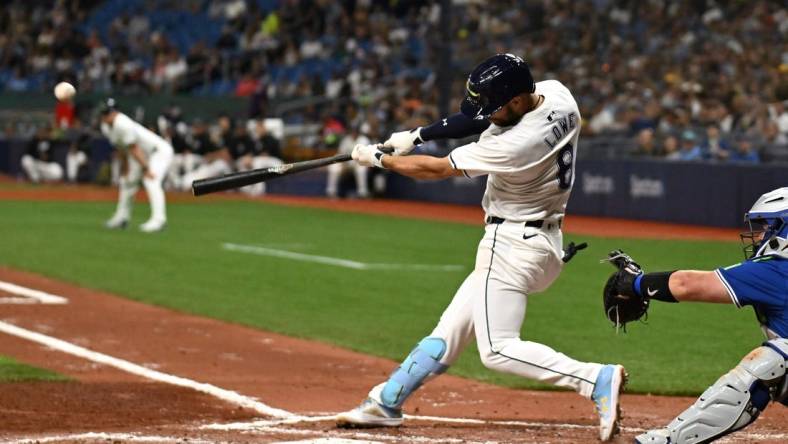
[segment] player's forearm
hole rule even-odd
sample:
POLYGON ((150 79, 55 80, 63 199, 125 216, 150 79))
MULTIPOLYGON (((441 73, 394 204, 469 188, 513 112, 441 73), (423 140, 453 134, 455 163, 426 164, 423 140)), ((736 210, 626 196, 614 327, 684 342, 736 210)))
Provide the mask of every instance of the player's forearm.
POLYGON ((386 168, 406 176, 418 179, 441 179, 452 176, 457 175, 457 171, 452 168, 448 158, 441 158, 423 155, 401 156, 394 156, 386 155, 382 157, 382 164, 386 168))
POLYGON ((148 165, 147 160, 144 155, 141 148, 137 145, 134 145, 129 148, 131 154, 134 158, 141 166, 144 171, 148 171, 148 165))
POLYGON ((468 117, 461 113, 457 113, 446 118, 442 119, 420 129, 419 135, 422 141, 449 139, 458 139, 480 134, 489 127, 490 123, 486 120, 476 120, 468 117))
POLYGON ((674 297, 679 301, 687 301, 717 303, 732 303, 730 296, 722 283, 715 273, 711 271, 680 270, 671 274, 669 282, 670 290, 674 297))
POLYGON ((713 272, 707 271, 680 270, 676 271, 643 273, 635 278, 632 284, 633 289, 636 295, 644 298, 666 302, 682 302, 686 301, 718 303, 731 303, 731 300, 724 286, 713 272))

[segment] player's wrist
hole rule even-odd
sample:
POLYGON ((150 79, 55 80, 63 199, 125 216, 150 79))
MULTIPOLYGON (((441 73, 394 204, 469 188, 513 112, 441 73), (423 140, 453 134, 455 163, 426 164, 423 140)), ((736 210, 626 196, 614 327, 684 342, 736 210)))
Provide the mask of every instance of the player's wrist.
POLYGON ((644 275, 644 273, 640 273, 642 274, 637 275, 633 281, 632 284, 632 289, 637 296, 642 297, 641 284, 642 279, 644 275))
POLYGON ((377 150, 373 155, 373 166, 383 169, 387 169, 385 165, 384 167, 383 161, 385 157, 389 156, 389 155, 379 150, 377 150))
POLYGON ((412 144, 415 146, 417 146, 425 142, 425 141, 422 136, 421 132, 423 127, 418 127, 413 130, 412 130, 414 138, 412 144))
POLYGON ((642 297, 648 299, 652 299, 671 303, 675 303, 679 302, 672 293, 669 286, 670 276, 676 271, 648 273, 639 275, 635 282, 635 291, 642 297))

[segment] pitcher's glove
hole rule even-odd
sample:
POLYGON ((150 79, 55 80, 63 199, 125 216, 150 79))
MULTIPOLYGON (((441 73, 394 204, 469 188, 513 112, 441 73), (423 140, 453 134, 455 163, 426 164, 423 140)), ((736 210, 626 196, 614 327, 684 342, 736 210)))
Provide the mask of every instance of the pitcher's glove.
POLYGON ((637 294, 634 287, 635 279, 643 273, 642 269, 631 257, 620 250, 614 250, 609 253, 608 258, 603 260, 611 263, 618 270, 608 278, 603 293, 603 303, 606 317, 612 322, 616 328, 625 327, 627 323, 638 320, 646 314, 649 307, 649 300, 637 294))

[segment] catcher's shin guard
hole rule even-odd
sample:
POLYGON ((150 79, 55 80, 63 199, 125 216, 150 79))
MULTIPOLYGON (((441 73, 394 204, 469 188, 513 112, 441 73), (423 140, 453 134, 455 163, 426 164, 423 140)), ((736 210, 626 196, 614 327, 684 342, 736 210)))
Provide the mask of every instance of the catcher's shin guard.
POLYGON ((683 412, 664 429, 650 431, 637 437, 636 442, 645 443, 695 444, 711 442, 723 436, 743 428, 753 422, 766 407, 772 395, 778 395, 777 391, 783 386, 786 375, 786 359, 788 359, 788 341, 784 339, 770 340, 751 352, 733 369, 723 376, 703 393, 693 406, 683 412))
POLYGON ((400 366, 392 374, 384 385, 380 394, 380 400, 383 405, 390 408, 399 409, 412 392, 422 385, 425 379, 431 375, 441 374, 446 371, 447 367, 439 362, 446 350, 446 344, 443 339, 435 337, 423 338, 400 366))

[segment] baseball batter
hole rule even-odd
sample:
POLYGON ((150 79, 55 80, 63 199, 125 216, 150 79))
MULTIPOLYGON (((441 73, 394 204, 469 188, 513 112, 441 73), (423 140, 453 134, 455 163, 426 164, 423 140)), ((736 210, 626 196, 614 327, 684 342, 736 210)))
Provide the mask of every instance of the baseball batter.
POLYGON ((423 339, 385 382, 373 388, 365 401, 357 409, 338 415, 339 426, 399 426, 403 420, 401 408, 408 397, 427 380, 444 372, 457 358, 466 345, 475 337, 482 361, 488 368, 572 389, 595 402, 600 416, 600 439, 609 440, 618 430, 618 400, 626 376, 623 366, 580 362, 545 345, 520 339, 520 333, 525 315, 528 295, 546 290, 559 275, 563 265, 561 224, 574 179, 575 156, 579 138, 581 117, 576 103, 568 89, 558 81, 534 82, 528 66, 521 58, 508 54, 498 54, 478 65, 469 76, 461 112, 427 127, 393 134, 383 145, 394 148, 394 155, 386 155, 375 145, 357 145, 351 155, 361 165, 390 169, 401 174, 420 179, 436 179, 464 175, 470 177, 488 175, 487 186, 482 205, 486 213, 485 233, 478 247, 475 268, 462 284, 431 334, 423 339), (443 158, 418 155, 404 156, 422 141, 440 138, 456 138, 481 133, 478 141, 459 147, 443 158))
POLYGON ((119 180, 119 195, 117 208, 114 215, 104 224, 109 228, 125 228, 131 216, 132 201, 139 187, 141 179, 150 202, 151 212, 150 219, 140 226, 142 232, 154 232, 162 230, 166 224, 166 203, 162 183, 168 173, 173 156, 173 147, 162 138, 117 110, 115 100, 109 97, 101 106, 101 131, 117 149, 126 151, 128 170, 119 180))

